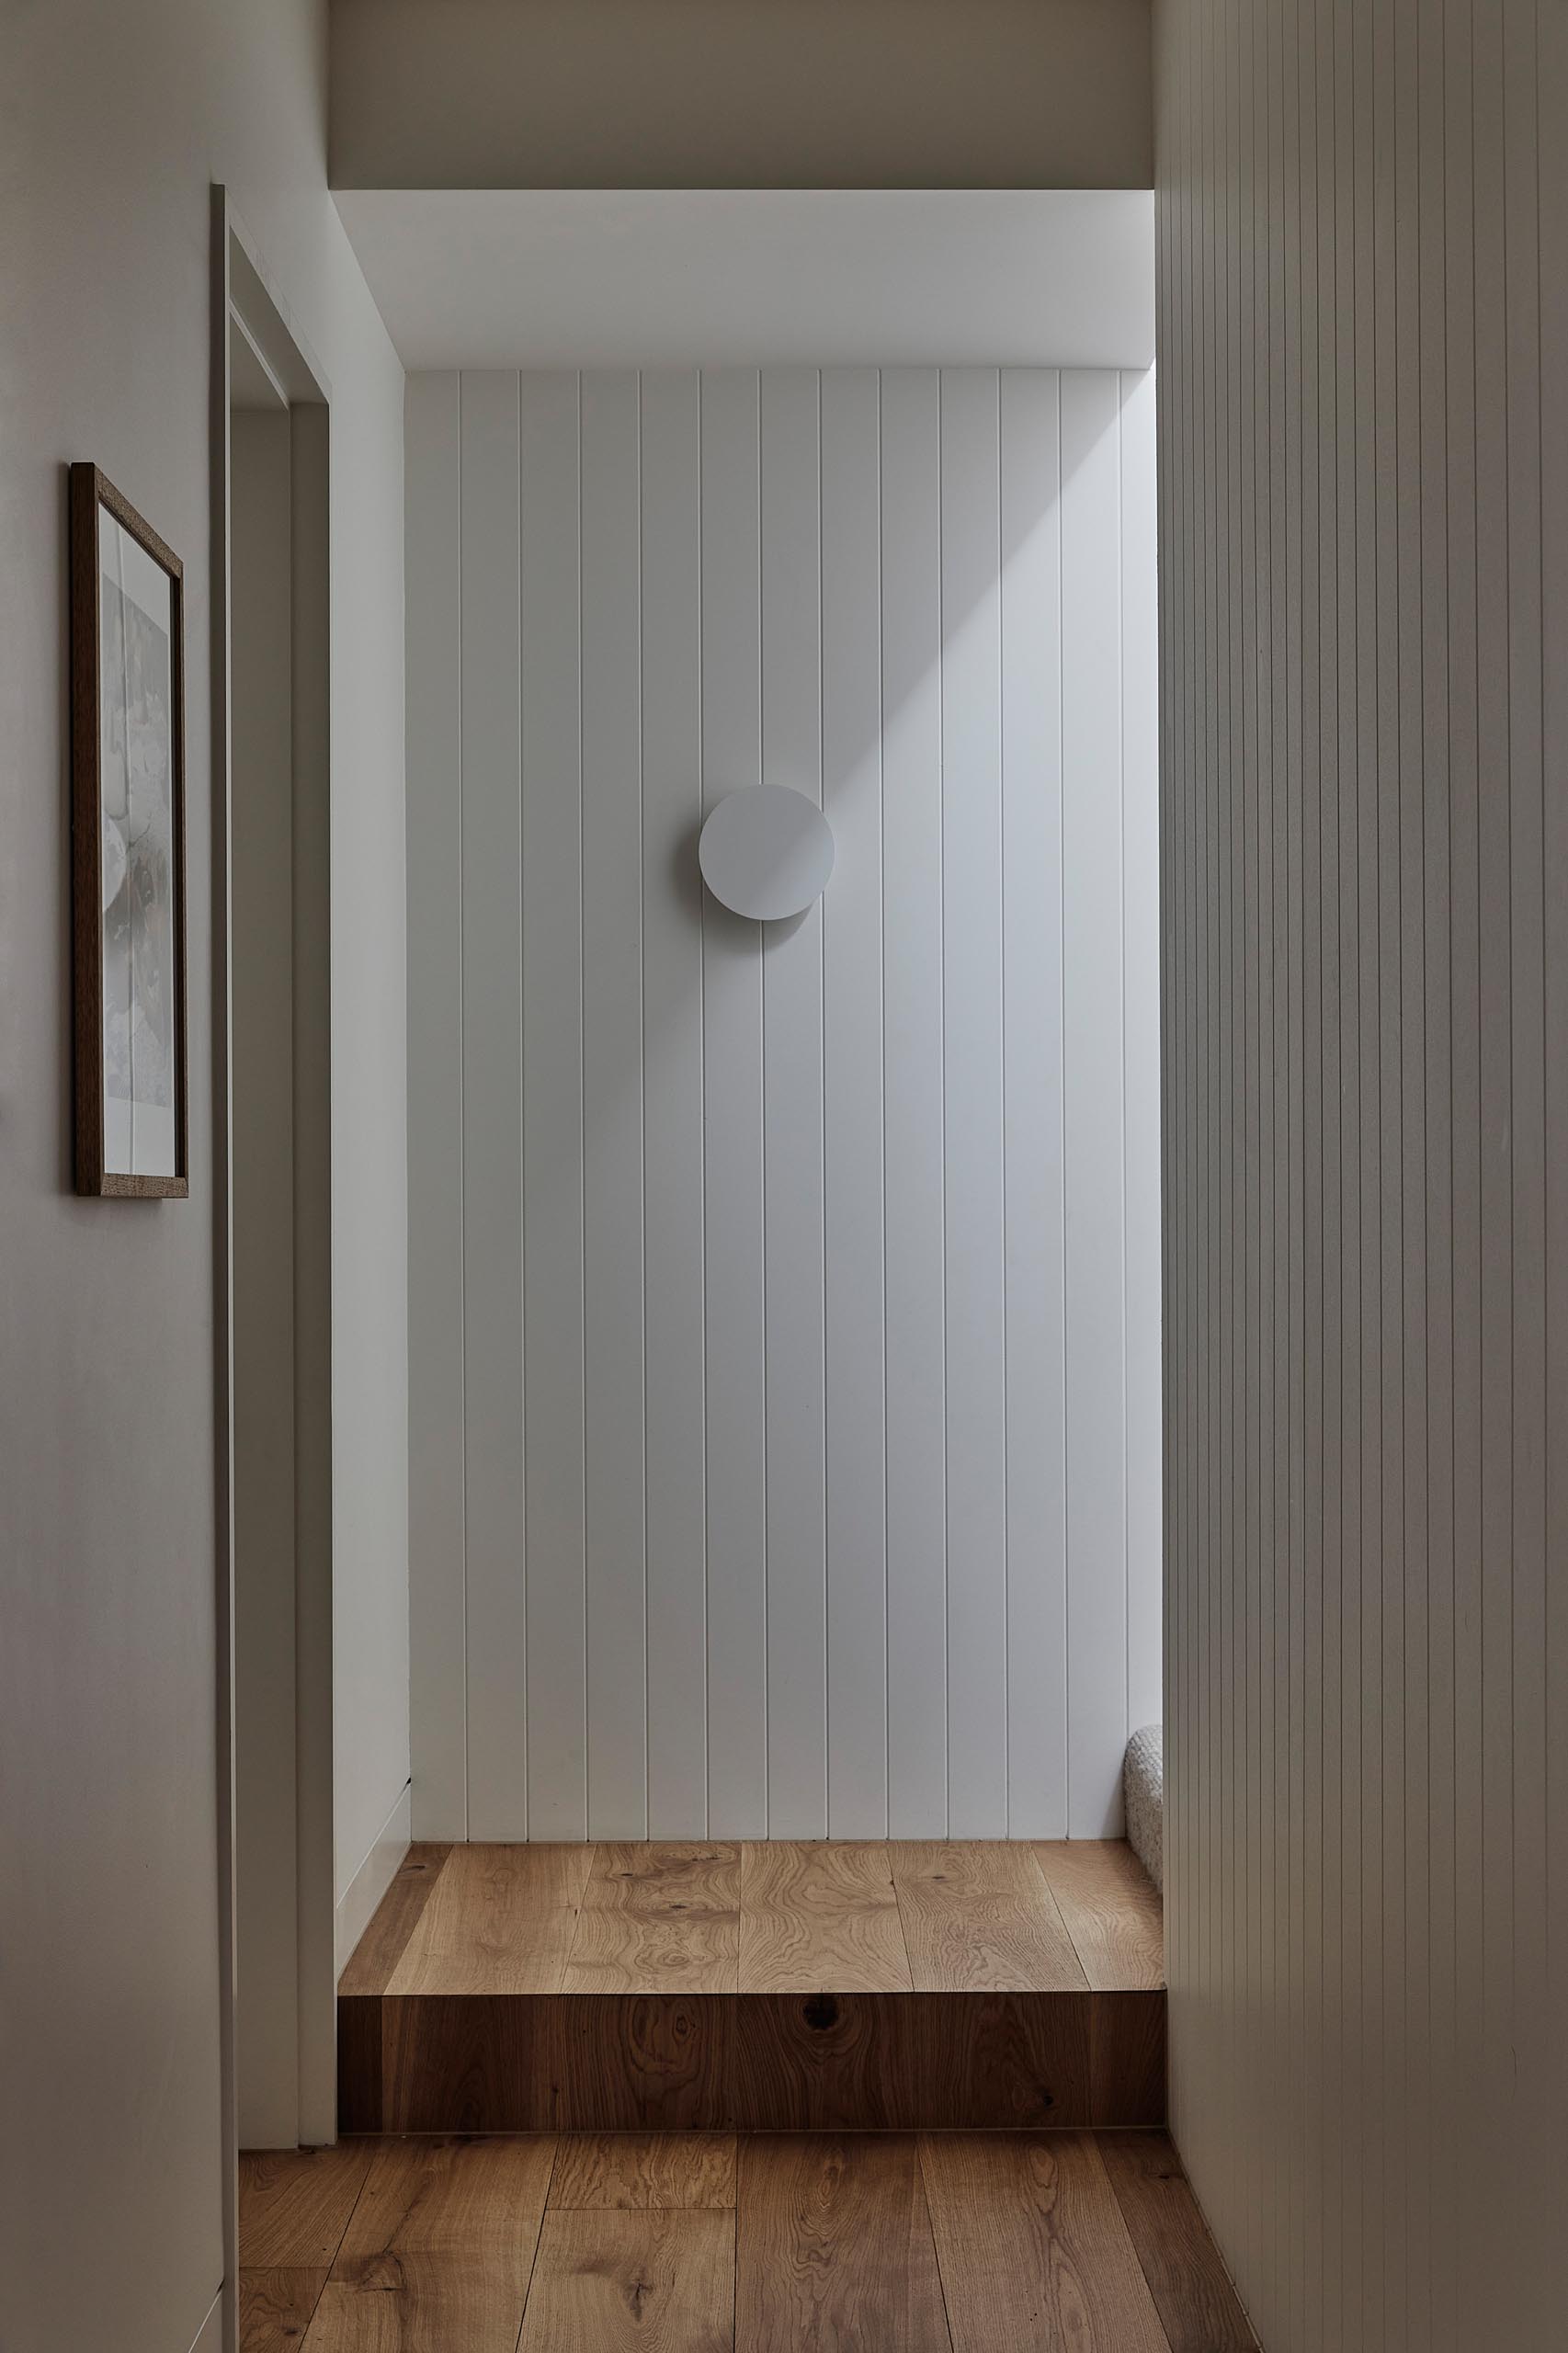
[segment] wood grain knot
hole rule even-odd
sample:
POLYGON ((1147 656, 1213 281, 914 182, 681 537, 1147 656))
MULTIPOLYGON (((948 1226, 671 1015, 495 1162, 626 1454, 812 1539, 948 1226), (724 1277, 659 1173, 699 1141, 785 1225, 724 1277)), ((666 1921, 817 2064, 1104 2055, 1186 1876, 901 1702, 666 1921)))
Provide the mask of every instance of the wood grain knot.
POLYGON ((802 2006, 802 2016, 807 2026, 816 2032, 828 2032, 837 2024, 840 2013, 838 2003, 831 1995, 813 1995, 802 2006))
POLYGON ((403 2294, 409 2286, 400 2256, 390 2250, 381 2250, 368 2256, 345 2257, 341 2262, 337 2277, 347 2284, 361 2291, 403 2294))

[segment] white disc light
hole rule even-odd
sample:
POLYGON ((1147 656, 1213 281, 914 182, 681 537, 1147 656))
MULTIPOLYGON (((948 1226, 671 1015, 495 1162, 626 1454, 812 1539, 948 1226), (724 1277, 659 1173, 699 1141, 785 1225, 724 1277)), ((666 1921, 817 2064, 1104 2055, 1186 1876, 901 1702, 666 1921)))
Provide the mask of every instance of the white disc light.
POLYGON ((762 785, 733 791, 716 805, 702 826, 699 848, 699 866, 708 889, 720 903, 741 916, 765 921, 784 919, 802 913, 822 894, 832 870, 835 850, 832 832, 821 810, 802 793, 783 785, 762 785))

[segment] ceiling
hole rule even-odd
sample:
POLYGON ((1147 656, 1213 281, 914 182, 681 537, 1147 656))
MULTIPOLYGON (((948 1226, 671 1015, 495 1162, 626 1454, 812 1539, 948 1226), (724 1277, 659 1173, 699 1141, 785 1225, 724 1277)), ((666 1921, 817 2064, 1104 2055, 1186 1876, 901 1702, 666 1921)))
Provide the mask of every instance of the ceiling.
POLYGON ((1148 189, 337 190, 335 202, 405 368, 946 364, 1148 367, 1153 358, 1153 196, 1148 189))
POLYGON ((1153 178, 1152 0, 330 0, 329 177, 334 188, 967 189, 1151 188, 1153 178))

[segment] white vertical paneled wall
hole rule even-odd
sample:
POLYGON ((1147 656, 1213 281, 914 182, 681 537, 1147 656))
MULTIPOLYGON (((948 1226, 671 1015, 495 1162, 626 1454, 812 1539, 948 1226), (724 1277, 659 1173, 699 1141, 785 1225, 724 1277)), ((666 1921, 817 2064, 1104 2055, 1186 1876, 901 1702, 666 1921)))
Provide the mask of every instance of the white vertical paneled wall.
POLYGON ((414 377, 407 395, 415 1829, 422 1837, 1094 1836, 1115 1824, 1126 1733, 1159 1710, 1158 1232, 1153 380, 1093 371, 788 369, 414 377), (766 933, 703 899, 694 853, 704 810, 761 780, 791 784, 825 807, 838 858, 822 904, 766 933))
POLYGON ((1167 1472, 1169 1808, 1166 1866, 1174 2118, 1184 2157, 1270 2353, 1542 2353, 1562 2344, 1568 2302, 1568 11, 1554 0, 1163 0, 1158 13, 1167 1472))

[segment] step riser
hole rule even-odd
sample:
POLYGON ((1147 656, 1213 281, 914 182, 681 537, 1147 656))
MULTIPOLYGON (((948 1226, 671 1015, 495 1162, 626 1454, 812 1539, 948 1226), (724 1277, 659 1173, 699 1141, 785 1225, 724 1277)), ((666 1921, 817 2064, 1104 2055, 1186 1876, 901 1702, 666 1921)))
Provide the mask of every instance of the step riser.
POLYGON ((1158 2127, 1165 2123, 1165 1995, 1163 1991, 1113 1993, 551 1995, 344 1995, 339 2002, 340 2126, 347 2131, 485 2131, 725 2129, 746 2131, 935 2131, 1045 2126, 1158 2127))

